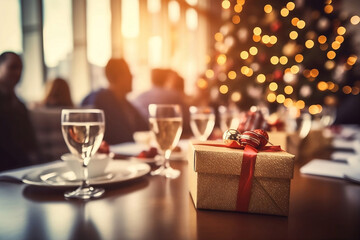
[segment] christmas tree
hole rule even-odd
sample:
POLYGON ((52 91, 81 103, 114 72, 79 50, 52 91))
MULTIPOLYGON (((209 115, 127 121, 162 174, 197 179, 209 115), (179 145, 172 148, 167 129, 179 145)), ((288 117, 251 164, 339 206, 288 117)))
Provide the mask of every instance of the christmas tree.
POLYGON ((264 102, 272 109, 276 109, 280 105, 287 107, 295 107, 299 110, 306 110, 313 114, 317 114, 321 112, 324 106, 334 106, 342 95, 348 94, 359 95, 360 81, 359 77, 354 77, 354 69, 359 67, 358 60, 351 43, 352 35, 348 27, 359 27, 360 16, 345 16, 339 13, 338 6, 328 0, 324 2, 311 0, 289 1, 266 1, 262 0, 252 1, 240 0, 236 1, 222 0, 221 4, 223 9, 223 24, 215 35, 214 53, 209 63, 209 69, 205 72, 209 84, 202 85, 218 92, 217 101, 224 105, 233 102, 241 109, 245 110, 264 102))

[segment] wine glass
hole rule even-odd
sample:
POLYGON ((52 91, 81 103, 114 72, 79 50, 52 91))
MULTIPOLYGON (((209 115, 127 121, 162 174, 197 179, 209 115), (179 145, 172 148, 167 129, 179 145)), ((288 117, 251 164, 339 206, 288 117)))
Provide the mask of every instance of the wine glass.
POLYGON ((180 171, 174 169, 170 167, 169 159, 172 151, 177 145, 179 141, 182 131, 182 114, 180 105, 172 104, 150 104, 148 108, 149 112, 149 118, 150 128, 155 139, 157 144, 158 149, 164 160, 161 167, 156 170, 151 172, 151 175, 159 175, 164 176, 168 178, 176 178, 180 175, 180 171))
POLYGON ((201 141, 206 141, 212 132, 215 124, 215 116, 213 108, 204 106, 191 106, 189 110, 190 110, 190 126, 195 138, 201 141))
POLYGON ((241 118, 242 116, 238 109, 234 107, 230 107, 222 105, 218 108, 220 119, 220 128, 223 133, 229 129, 237 129, 240 123, 241 118))
POLYGON ((71 153, 77 156, 83 167, 83 179, 81 185, 74 191, 67 192, 63 195, 67 198, 72 198, 85 199, 96 198, 102 196, 105 190, 101 188, 95 188, 89 185, 88 174, 88 165, 91 158, 97 151, 101 144, 104 135, 105 125, 104 112, 99 109, 63 109, 61 115, 62 134, 71 153))

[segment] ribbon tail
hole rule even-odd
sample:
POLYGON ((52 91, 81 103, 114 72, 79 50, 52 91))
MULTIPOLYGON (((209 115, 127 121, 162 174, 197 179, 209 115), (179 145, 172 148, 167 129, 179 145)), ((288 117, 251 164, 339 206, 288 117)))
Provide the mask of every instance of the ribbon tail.
POLYGON ((248 145, 246 146, 245 146, 241 170, 239 181, 237 198, 236 209, 238 211, 248 212, 248 207, 249 207, 251 192, 252 184, 252 180, 254 173, 255 165, 256 161, 257 151, 256 149, 248 145))

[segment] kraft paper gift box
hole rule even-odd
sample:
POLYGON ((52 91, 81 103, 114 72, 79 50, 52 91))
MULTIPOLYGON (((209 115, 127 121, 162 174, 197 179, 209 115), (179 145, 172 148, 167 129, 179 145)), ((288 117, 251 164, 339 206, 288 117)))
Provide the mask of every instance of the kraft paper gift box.
POLYGON ((244 150, 229 148, 222 146, 212 146, 215 145, 224 145, 219 141, 196 142, 190 142, 188 156, 189 188, 195 207, 199 209, 205 209, 246 212, 278 215, 287 216, 289 211, 290 183, 293 177, 294 161, 294 156, 284 151, 270 152, 265 152, 261 151, 257 153, 255 165, 251 182, 250 198, 245 210, 242 205, 239 209, 239 202, 243 201, 238 196, 239 182, 243 159, 244 154, 244 150))

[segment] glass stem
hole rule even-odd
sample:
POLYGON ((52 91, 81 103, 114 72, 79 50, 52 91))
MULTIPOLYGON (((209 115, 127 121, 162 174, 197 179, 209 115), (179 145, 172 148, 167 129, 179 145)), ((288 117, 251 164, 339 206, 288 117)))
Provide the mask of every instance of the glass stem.
POLYGON ((90 186, 89 187, 88 172, 88 164, 89 160, 88 159, 84 159, 82 166, 83 168, 83 178, 84 176, 82 183, 81 188, 89 188, 90 186))
POLYGON ((170 160, 171 150, 166 150, 164 156, 164 165, 163 165, 165 169, 169 168, 170 167, 169 158, 170 160))

